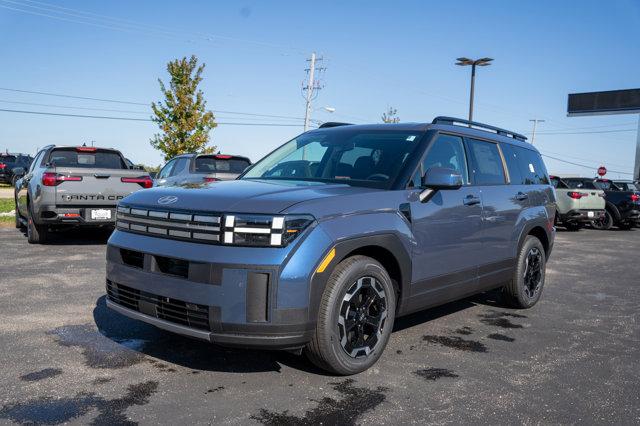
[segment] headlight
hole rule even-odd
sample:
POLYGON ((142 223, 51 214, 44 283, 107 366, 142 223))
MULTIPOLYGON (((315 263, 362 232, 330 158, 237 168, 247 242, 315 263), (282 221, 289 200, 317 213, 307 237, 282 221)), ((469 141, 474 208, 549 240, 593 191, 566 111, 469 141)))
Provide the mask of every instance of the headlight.
POLYGON ((222 244, 227 245, 260 246, 282 247, 287 245, 292 241, 307 227, 313 222, 314 218, 309 215, 284 215, 280 216, 254 215, 238 214, 240 215, 226 214, 222 226, 222 244))

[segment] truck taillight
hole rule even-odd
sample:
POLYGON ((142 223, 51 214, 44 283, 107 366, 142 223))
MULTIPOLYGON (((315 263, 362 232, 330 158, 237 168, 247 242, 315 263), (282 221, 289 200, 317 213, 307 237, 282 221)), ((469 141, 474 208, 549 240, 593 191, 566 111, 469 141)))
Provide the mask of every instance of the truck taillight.
POLYGON ((212 177, 204 177, 203 180, 205 182, 214 182, 219 181, 219 179, 212 177))
POLYGON ((149 177, 151 176, 141 176, 136 178, 128 177, 123 177, 122 176, 121 181, 125 183, 136 183, 146 189, 151 188, 153 185, 153 180, 149 177))
POLYGON ((580 199, 583 197, 589 196, 587 195, 589 194, 573 191, 569 192, 567 195, 573 199, 580 199))
POLYGON ((76 147, 76 151, 79 152, 96 152, 97 150, 97 148, 93 147, 79 146, 81 147, 76 147))
POLYGON ((632 202, 636 202, 640 201, 640 195, 635 193, 631 195, 631 200, 632 202))
POLYGON ((1 170, 6 168, 6 164, 2 163, 0 163, 0 170, 1 170))
POLYGON ((45 186, 56 186, 66 181, 82 181, 82 176, 68 176, 51 172, 44 172, 42 178, 42 184, 45 186))

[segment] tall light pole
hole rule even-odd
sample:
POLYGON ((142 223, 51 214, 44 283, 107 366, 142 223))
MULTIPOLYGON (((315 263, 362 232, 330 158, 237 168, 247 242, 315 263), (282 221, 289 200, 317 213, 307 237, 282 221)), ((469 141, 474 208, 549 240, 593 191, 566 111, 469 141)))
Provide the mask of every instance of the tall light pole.
POLYGON ((456 65, 461 66, 472 66, 471 79, 470 93, 469 114, 469 121, 473 121, 473 112, 474 92, 475 82, 476 66, 488 66, 493 59, 485 57, 480 59, 474 60, 465 57, 461 57, 457 59, 456 65))
POLYGON ((537 123, 542 123, 546 121, 542 119, 531 119, 528 121, 533 122, 533 128, 532 133, 531 142, 532 146, 534 144, 536 129, 537 123))

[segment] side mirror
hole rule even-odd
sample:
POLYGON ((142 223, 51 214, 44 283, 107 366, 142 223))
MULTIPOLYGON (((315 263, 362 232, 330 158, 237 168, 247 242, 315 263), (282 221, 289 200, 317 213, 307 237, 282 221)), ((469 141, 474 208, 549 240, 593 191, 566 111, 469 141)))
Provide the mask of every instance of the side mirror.
POLYGON ((12 169, 12 170, 13 175, 19 178, 23 177, 26 173, 26 170, 22 167, 16 167, 12 169))
POLYGON ((429 168, 422 178, 422 186, 423 190, 419 196, 421 202, 426 202, 437 190, 452 190, 459 189, 463 184, 462 176, 455 170, 447 168, 436 168, 429 168))

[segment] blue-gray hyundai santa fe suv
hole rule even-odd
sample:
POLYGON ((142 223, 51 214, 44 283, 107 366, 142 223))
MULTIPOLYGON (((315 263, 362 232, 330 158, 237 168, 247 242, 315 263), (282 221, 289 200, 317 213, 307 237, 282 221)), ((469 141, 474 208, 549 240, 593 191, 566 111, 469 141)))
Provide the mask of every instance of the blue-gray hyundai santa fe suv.
POLYGON ((539 152, 519 134, 487 125, 441 116, 426 124, 351 125, 331 122, 289 141, 249 168, 237 180, 139 191, 123 199, 118 205, 116 231, 110 236, 107 253, 107 304, 113 310, 170 331, 223 345, 304 351, 317 366, 337 374, 355 374, 373 366, 385 348, 396 317, 495 288, 502 288, 506 301, 515 307, 530 308, 540 299, 545 280, 545 266, 554 242, 555 195, 539 152))

